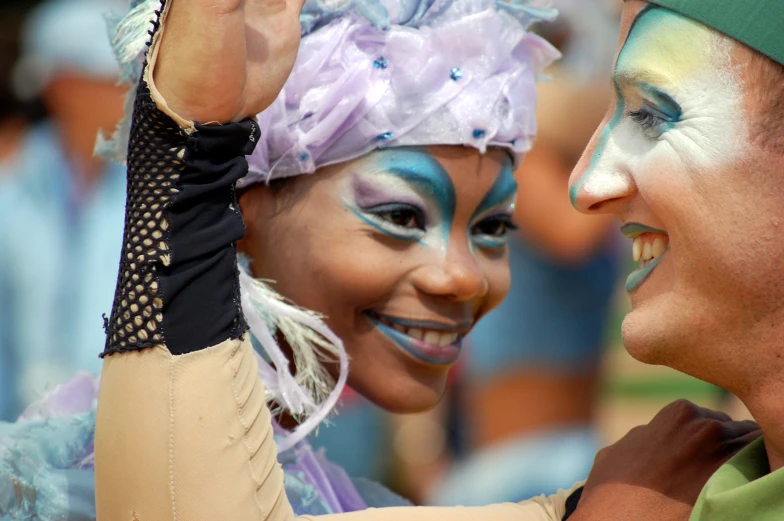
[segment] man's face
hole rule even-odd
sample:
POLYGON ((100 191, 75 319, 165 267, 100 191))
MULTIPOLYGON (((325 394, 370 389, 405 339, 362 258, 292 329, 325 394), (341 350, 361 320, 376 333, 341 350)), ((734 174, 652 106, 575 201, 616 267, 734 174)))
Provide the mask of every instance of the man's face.
POLYGON ((624 234, 631 239, 632 253, 639 265, 625 283, 633 308, 623 323, 623 339, 631 354, 642 361, 667 365, 732 389, 738 380, 739 362, 744 368, 766 363, 752 350, 767 340, 784 302, 784 236, 784 191, 782 158, 751 141, 755 98, 748 66, 749 50, 699 24, 673 12, 636 0, 624 4, 620 47, 612 79, 615 95, 612 107, 571 176, 570 193, 574 205, 585 213, 612 213, 620 220, 624 234))

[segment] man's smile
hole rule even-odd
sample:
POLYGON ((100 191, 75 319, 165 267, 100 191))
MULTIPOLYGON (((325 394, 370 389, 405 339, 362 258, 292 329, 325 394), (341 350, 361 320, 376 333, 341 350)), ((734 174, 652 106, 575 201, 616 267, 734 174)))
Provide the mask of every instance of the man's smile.
POLYGON ((632 239, 632 252, 633 260, 639 263, 639 267, 628 276, 626 283, 626 291, 630 293, 638 288, 647 278, 661 261, 669 250, 669 237, 666 231, 656 229, 637 223, 628 223, 621 228, 622 233, 628 238, 632 239))

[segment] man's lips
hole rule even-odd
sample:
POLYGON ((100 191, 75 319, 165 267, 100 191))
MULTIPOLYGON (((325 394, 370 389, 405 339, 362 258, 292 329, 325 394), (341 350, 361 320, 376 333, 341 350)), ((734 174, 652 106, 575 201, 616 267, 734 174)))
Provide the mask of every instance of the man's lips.
POLYGON ((428 363, 441 365, 454 363, 459 356, 463 337, 471 327, 473 321, 463 321, 451 324, 446 324, 442 322, 407 319, 383 314, 369 310, 366 314, 379 331, 389 338, 399 347, 409 354, 428 363))
POLYGON ((638 223, 628 223, 621 228, 622 233, 628 238, 632 239, 632 256, 634 261, 639 263, 638 269, 632 272, 627 279, 626 284, 627 293, 635 290, 647 279, 669 250, 669 236, 667 232, 638 223))

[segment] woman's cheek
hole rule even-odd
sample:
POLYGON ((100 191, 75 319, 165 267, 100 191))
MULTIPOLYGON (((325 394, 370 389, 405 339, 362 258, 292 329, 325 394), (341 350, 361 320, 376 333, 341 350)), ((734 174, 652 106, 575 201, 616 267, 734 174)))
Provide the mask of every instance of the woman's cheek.
MULTIPOLYGON (((511 274, 509 266, 509 261, 508 250, 505 251, 496 257, 490 258, 485 257, 481 262, 482 269, 485 273, 488 283, 488 291, 483 303, 481 313, 483 315, 500 305, 507 296, 509 292, 511 284, 511 274)), ((482 255, 480 252, 476 255, 482 255)))

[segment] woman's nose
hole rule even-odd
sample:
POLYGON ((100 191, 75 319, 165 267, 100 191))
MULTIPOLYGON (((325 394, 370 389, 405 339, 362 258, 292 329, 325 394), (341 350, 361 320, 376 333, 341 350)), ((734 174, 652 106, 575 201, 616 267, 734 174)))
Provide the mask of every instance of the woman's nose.
POLYGON ((437 262, 424 267, 418 271, 415 283, 420 291, 435 296, 445 297, 458 302, 464 302, 484 297, 487 293, 489 285, 486 275, 481 268, 477 260, 470 251, 453 251, 447 253, 446 257, 437 262))

